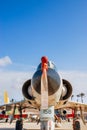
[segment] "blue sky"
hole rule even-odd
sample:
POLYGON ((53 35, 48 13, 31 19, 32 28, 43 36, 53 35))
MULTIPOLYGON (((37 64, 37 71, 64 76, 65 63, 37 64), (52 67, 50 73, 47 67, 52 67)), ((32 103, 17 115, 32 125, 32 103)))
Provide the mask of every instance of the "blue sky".
MULTIPOLYGON (((86 77, 87 69, 87 1, 85 0, 52 0, 2 0, 4 1, 0 1, 0 58, 5 58, 3 57, 8 56, 9 61, 10 65, 3 67, 0 68, 4 71, 17 72, 25 71, 28 72, 33 68, 37 66, 40 61, 41 56, 46 55, 49 59, 54 61, 57 66, 58 70, 65 74, 64 72, 72 72, 72 71, 81 73, 77 75, 77 79, 80 74, 84 75, 83 74, 85 73, 86 77)), ((85 81, 82 80, 85 84, 86 86, 86 78, 84 78, 85 81)))

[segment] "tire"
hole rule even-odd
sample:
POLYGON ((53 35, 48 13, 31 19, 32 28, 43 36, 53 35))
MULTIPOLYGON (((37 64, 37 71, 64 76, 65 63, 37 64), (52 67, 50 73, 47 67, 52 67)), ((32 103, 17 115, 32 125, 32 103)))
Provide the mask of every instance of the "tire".
POLYGON ((8 122, 8 118, 4 121, 7 123, 8 122))
POLYGON ((22 130, 23 126, 22 120, 17 120, 16 122, 16 126, 15 130, 22 130))
POLYGON ((73 130, 80 130, 80 122, 79 121, 75 121, 75 127, 74 125, 75 129, 73 130))

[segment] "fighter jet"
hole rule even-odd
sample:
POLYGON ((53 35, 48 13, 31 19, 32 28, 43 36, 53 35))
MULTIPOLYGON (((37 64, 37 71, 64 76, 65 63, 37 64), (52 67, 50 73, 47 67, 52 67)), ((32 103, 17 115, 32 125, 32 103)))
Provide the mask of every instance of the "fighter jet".
POLYGON ((24 98, 24 100, 16 102, 5 104, 1 105, 0 108, 1 110, 5 109, 7 110, 11 110, 11 118, 10 122, 12 122, 14 114, 15 114, 15 109, 19 108, 18 109, 20 113, 20 121, 18 120, 16 124, 16 130, 22 130, 22 125, 21 121, 22 117, 22 110, 27 109, 27 110, 31 109, 35 109, 39 111, 41 108, 41 107, 45 108, 47 107, 54 106, 54 109, 67 108, 71 108, 77 111, 78 107, 81 111, 81 116, 82 114, 82 110, 83 108, 86 112, 87 110, 87 105, 85 104, 74 102, 67 101, 69 100, 69 99, 72 95, 72 91, 73 89, 71 83, 65 79, 62 79, 62 78, 58 72, 56 67, 54 63, 48 60, 49 59, 45 56, 44 55, 41 59, 41 61, 31 79, 29 79, 23 84, 22 91, 24 98))

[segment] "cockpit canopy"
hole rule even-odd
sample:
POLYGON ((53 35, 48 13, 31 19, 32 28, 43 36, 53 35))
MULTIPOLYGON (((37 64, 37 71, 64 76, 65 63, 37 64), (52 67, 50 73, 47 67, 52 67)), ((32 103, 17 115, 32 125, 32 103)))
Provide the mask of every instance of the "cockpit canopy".
MULTIPOLYGON (((57 71, 57 69, 55 65, 52 61, 48 61, 48 68, 51 68, 57 71)), ((37 68, 37 72, 39 70, 41 70, 41 63, 40 63, 37 68)))

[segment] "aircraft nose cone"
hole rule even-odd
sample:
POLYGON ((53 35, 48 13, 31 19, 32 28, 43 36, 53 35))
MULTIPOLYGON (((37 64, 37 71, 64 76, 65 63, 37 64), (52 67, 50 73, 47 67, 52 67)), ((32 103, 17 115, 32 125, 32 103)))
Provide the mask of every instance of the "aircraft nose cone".
POLYGON ((47 63, 48 62, 48 58, 45 56, 44 55, 41 59, 42 63, 47 63))
MULTIPOLYGON (((54 70, 50 68, 49 68, 47 72, 48 86, 48 96, 53 95, 59 88, 61 83, 61 79, 57 72, 54 70)), ((38 94, 41 94, 41 78, 42 72, 43 71, 39 70, 37 71, 36 71, 32 78, 32 86, 38 94)))

